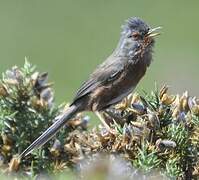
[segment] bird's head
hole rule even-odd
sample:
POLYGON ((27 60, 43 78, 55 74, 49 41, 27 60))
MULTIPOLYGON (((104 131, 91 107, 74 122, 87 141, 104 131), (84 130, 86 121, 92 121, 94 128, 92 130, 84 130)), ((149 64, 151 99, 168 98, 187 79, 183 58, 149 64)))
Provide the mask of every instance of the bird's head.
POLYGON ((136 17, 132 17, 131 19, 130 17, 122 27, 122 29, 121 38, 117 49, 120 55, 129 56, 131 57, 140 52, 140 53, 151 52, 151 50, 153 46, 155 41, 154 38, 155 37, 161 33, 157 32, 161 27, 154 28, 150 28, 142 19, 136 17))

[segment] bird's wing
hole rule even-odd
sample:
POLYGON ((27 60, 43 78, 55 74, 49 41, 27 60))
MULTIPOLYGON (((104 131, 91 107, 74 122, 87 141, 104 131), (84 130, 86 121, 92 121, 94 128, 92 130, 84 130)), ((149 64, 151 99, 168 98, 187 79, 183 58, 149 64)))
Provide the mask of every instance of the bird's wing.
POLYGON ((88 80, 84 82, 77 92, 75 98, 72 100, 75 101, 80 98, 87 94, 97 87, 100 83, 95 80, 96 79, 90 78, 88 80))
POLYGON ((73 102, 90 93, 95 89, 101 85, 105 85, 108 83, 110 83, 120 76, 120 75, 124 68, 124 64, 119 57, 109 57, 106 61, 99 66, 97 68, 91 75, 87 81, 85 81, 77 92, 73 102), (113 62, 112 60, 111 62, 111 58, 114 58, 113 62))

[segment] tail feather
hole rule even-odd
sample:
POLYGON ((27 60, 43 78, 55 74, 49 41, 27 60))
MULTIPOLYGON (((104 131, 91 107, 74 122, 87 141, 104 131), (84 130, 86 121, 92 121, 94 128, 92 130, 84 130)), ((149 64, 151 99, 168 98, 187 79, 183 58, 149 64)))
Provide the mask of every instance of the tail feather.
POLYGON ((73 117, 78 111, 78 107, 74 105, 73 105, 69 107, 66 112, 56 118, 57 120, 41 135, 28 147, 20 154, 20 157, 23 157, 27 155, 33 151, 35 149, 41 146, 51 139, 65 123, 73 117))

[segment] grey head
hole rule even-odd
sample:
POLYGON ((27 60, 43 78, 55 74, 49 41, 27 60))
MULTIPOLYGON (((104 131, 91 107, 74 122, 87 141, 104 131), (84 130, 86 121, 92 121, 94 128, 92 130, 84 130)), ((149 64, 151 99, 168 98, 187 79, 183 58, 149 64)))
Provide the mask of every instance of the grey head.
POLYGON ((125 21, 127 22, 122 26, 122 30, 120 39, 117 47, 115 51, 114 50, 114 55, 118 56, 122 56, 126 57, 130 59, 133 59, 135 55, 139 54, 145 56, 143 55, 149 56, 150 62, 152 58, 151 52, 152 54, 152 48, 155 42, 154 37, 160 34, 155 32, 156 31, 160 29, 160 27, 155 28, 151 29, 143 20, 137 17, 132 17, 125 21))

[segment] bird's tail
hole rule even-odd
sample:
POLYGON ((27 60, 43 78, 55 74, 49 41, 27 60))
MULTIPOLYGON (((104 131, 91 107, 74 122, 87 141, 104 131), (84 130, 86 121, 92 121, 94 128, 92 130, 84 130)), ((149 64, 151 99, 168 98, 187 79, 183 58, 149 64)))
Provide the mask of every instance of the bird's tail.
POLYGON ((72 105, 61 115, 56 117, 55 119, 57 119, 45 132, 41 135, 28 147, 20 154, 20 158, 21 158, 27 155, 33 151, 35 149, 41 146, 51 139, 65 123, 73 117, 78 111, 78 106, 72 105))

